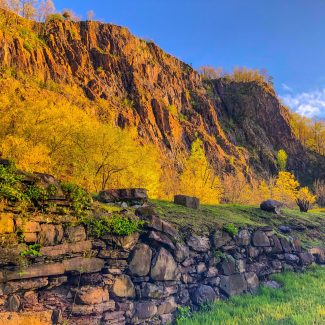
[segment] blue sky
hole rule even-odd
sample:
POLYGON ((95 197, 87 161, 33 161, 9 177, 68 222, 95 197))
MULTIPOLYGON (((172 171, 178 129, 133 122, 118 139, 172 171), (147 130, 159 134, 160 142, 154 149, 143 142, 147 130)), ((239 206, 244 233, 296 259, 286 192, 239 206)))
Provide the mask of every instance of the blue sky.
POLYGON ((314 115, 325 118, 325 0, 106 0, 79 1, 73 0, 54 0, 57 9, 70 8, 85 19, 88 10, 94 10, 96 19, 128 27, 137 36, 155 41, 163 49, 197 68, 203 65, 222 66, 227 72, 235 66, 244 66, 252 68, 266 68, 273 77, 277 91, 284 101, 297 111, 310 117, 314 115))

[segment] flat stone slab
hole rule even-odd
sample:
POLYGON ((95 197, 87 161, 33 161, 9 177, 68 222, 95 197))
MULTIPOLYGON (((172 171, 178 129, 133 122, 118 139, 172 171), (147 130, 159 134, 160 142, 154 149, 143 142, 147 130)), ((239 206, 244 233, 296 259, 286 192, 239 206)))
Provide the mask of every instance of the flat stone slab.
POLYGON ((175 204, 184 206, 190 208, 194 209, 198 209, 200 205, 200 202, 198 198, 184 195, 175 195, 174 198, 174 202, 175 204))
POLYGON ((131 188, 127 189, 109 189, 101 191, 100 190, 99 197, 99 201, 105 203, 112 203, 120 201, 147 201, 148 197, 147 194, 147 190, 143 188, 131 188))
POLYGON ((52 325, 52 321, 51 319, 52 315, 52 311, 46 311, 42 312, 4 312, 0 313, 0 325, 25 325, 29 324, 36 325, 52 325))

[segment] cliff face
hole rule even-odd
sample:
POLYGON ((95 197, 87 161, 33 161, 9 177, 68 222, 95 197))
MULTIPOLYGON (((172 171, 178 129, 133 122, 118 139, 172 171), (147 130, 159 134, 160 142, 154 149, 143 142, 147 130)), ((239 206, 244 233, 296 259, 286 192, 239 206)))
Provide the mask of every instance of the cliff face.
POLYGON ((275 94, 267 91, 261 86, 253 82, 249 83, 242 83, 234 82, 224 79, 218 79, 207 85, 213 92, 220 122, 230 141, 237 146, 246 148, 249 153, 249 163, 259 174, 274 173, 277 171, 276 152, 282 148, 288 153, 288 169, 294 171, 303 182, 309 182, 318 177, 325 177, 325 158, 313 152, 306 150, 294 135, 290 125, 290 116, 288 110, 279 101, 275 94))
POLYGON ((254 85, 228 84, 220 80, 213 83, 213 97, 198 74, 188 65, 165 53, 153 43, 136 38, 124 28, 112 25, 95 22, 53 22, 46 24, 32 24, 30 35, 9 33, 7 29, 0 28, 0 66, 5 67, 14 67, 44 80, 51 80, 76 84, 82 88, 90 100, 105 100, 115 123, 121 127, 131 126, 136 128, 140 139, 145 142, 152 142, 161 147, 172 160, 176 160, 188 152, 192 141, 198 136, 203 140, 208 157, 215 167, 220 167, 229 172, 234 168, 228 163, 235 160, 237 169, 244 170, 249 162, 257 171, 266 174, 275 170, 275 149, 284 148, 291 156, 290 166, 296 170, 304 159, 297 160, 295 156, 304 156, 304 150, 293 135, 284 111, 277 99, 254 85), (233 126, 224 130, 227 125, 233 126))
POLYGON ((69 82, 76 83, 83 88, 87 96, 91 99, 104 99, 113 112, 116 124, 122 127, 129 126, 136 126, 139 136, 160 145, 173 152, 188 150, 197 132, 205 141, 207 150, 215 153, 218 158, 213 161, 224 161, 227 155, 236 155, 236 149, 226 138, 219 124, 213 104, 206 96, 204 87, 198 74, 188 65, 165 53, 153 43, 138 39, 130 34, 126 29, 116 26, 94 22, 54 22, 44 26, 34 26, 35 30, 42 29, 42 37, 47 45, 27 49, 23 39, 18 37, 8 38, 5 33, 0 35, 0 58, 2 66, 14 66, 46 80, 51 79, 57 82, 69 82))

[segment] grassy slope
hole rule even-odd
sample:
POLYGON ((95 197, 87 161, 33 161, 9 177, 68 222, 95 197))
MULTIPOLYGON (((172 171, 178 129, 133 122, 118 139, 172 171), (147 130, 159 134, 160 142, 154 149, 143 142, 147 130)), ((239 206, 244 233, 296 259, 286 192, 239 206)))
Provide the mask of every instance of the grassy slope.
POLYGON ((284 287, 280 289, 272 289, 264 287, 260 288, 259 294, 255 296, 245 295, 231 298, 230 300, 217 302, 212 306, 210 311, 197 313, 187 320, 179 321, 178 324, 183 325, 225 324, 238 325, 242 325, 247 324, 252 325, 293 324, 297 325, 310 324, 325 324, 325 268, 318 267, 310 269, 308 272, 300 274, 289 273, 273 276, 276 281, 283 283, 284 287))
POLYGON ((282 225, 287 225, 293 227, 299 225, 305 226, 305 231, 293 231, 290 235, 294 237, 298 237, 306 247, 319 245, 324 246, 325 242, 324 234, 325 232, 325 211, 317 210, 306 213, 301 213, 297 210, 285 209, 280 217, 270 213, 265 212, 254 206, 236 205, 202 205, 199 210, 195 210, 176 205, 169 201, 151 201, 157 213, 164 219, 180 227, 191 227, 195 232, 200 233, 208 232, 212 228, 216 226, 221 227, 226 224, 233 223, 239 227, 244 226, 259 226, 272 225, 275 229, 282 225))

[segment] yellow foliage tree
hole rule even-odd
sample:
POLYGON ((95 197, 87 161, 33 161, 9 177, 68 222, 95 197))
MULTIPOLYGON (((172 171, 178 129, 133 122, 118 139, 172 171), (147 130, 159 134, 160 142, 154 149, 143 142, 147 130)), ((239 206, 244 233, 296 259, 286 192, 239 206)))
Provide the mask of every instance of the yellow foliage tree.
POLYGON ((272 193, 273 199, 280 201, 288 205, 293 205, 291 204, 295 202, 297 195, 299 186, 299 182, 296 180, 294 175, 289 172, 280 171, 276 179, 275 184, 272 190, 272 193))
POLYGON ((158 193, 159 180, 161 172, 157 150, 152 145, 142 145, 134 138, 132 130, 123 130, 113 125, 113 118, 102 123, 98 112, 103 112, 107 103, 89 101, 77 87, 42 83, 36 79, 19 76, 14 78, 9 74, 3 73, 0 77, 0 151, 4 157, 14 159, 18 167, 25 170, 49 173, 61 178, 78 183, 91 191, 97 191, 104 188, 123 187, 144 187, 148 189, 150 197, 156 197, 158 193))
POLYGON ((213 169, 206 157, 205 152, 202 141, 200 139, 196 139, 192 144, 190 157, 186 161, 184 170, 180 177, 180 189, 182 193, 187 195, 199 197, 203 203, 219 203, 221 196, 222 192, 219 178, 215 174, 213 169))
POLYGON ((288 157, 286 152, 284 152, 286 151, 282 149, 278 151, 277 156, 277 163, 280 171, 284 171, 286 170, 287 162, 288 157))

